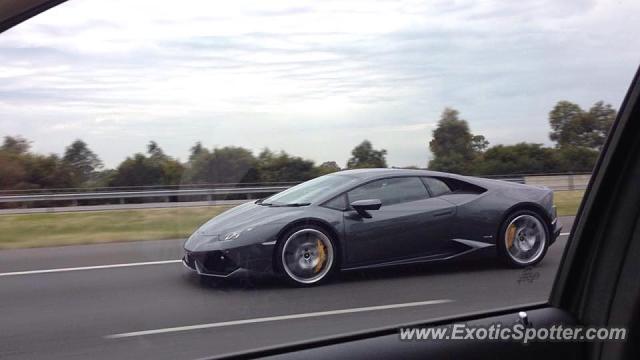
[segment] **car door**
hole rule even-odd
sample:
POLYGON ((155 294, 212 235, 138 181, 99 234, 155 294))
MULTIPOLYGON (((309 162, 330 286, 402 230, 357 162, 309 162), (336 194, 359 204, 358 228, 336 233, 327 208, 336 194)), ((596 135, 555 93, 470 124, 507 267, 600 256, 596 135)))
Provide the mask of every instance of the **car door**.
POLYGON ((455 206, 442 199, 430 197, 426 188, 418 177, 393 177, 373 181, 355 188, 347 193, 349 203, 360 200, 379 199, 382 205, 379 210, 369 211, 370 217, 363 216, 353 209, 345 211, 346 267, 355 267, 369 264, 433 255, 441 249, 448 236, 447 220, 455 214, 455 206))

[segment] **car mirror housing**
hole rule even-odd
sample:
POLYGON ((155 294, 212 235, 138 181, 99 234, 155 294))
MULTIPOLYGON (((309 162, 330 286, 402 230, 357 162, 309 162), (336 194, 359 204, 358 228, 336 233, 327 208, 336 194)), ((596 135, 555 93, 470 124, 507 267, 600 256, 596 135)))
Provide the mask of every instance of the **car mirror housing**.
POLYGON ((352 208, 356 210, 360 216, 367 218, 373 217, 367 212, 371 210, 376 210, 380 209, 382 204, 380 199, 366 199, 364 200, 359 200, 355 201, 350 204, 352 208))

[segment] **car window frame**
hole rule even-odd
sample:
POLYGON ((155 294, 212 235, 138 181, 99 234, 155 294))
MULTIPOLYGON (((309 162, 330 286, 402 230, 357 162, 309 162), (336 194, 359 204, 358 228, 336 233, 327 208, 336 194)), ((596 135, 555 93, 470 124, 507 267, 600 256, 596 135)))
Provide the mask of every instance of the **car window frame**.
MULTIPOLYGON (((354 210, 351 206, 351 202, 348 195, 349 192, 361 186, 363 186, 373 182, 383 180, 397 178, 418 178, 418 179, 426 189, 426 194, 429 196, 419 200, 424 200, 432 198, 432 196, 428 187, 421 178, 421 175, 392 175, 394 176, 389 176, 371 179, 367 181, 349 188, 334 196, 327 200, 322 202, 319 206, 332 210, 345 211, 354 210), (345 196, 346 200, 346 208, 343 210, 341 210, 325 205, 339 196, 345 196)), ((400 202, 402 203, 391 204, 394 205, 403 203, 407 202, 400 202)), ((420 201, 418 200, 412 200, 415 201, 420 201)))
POLYGON ((430 176, 421 176, 420 179, 424 185, 427 189, 429 193, 431 198, 439 197, 445 195, 452 194, 453 192, 448 184, 444 181, 436 177, 430 176), (434 195, 433 190, 432 192, 430 185, 424 180, 427 178, 434 179, 442 182, 443 183, 449 188, 449 192, 437 195, 434 195))
POLYGON ((377 181, 387 180, 399 178, 416 178, 422 184, 425 189, 425 193, 427 196, 423 199, 419 199, 407 201, 403 201, 391 204, 382 204, 382 206, 389 206, 401 204, 416 201, 424 200, 428 199, 432 197, 429 190, 419 176, 413 175, 408 175, 404 176, 392 176, 373 179, 358 185, 347 190, 343 193, 346 195, 348 209, 352 209, 351 205, 351 201, 348 193, 358 188, 377 181))
POLYGON ((343 212, 348 210, 350 206, 346 192, 343 192, 321 203, 319 206, 325 208, 338 211, 342 211, 343 212), (340 197, 344 197, 345 203, 345 207, 341 209, 327 205, 331 202, 340 197))

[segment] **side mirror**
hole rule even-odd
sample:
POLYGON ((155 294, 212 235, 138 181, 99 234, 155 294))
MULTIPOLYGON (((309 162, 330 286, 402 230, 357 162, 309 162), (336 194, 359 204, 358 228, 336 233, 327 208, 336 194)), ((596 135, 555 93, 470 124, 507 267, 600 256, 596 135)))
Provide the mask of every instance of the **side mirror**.
POLYGON ((380 199, 366 199, 364 200, 359 200, 355 201, 350 204, 352 208, 353 208, 357 211, 359 215, 365 218, 369 218, 373 217, 367 212, 371 210, 379 210, 382 204, 380 199))

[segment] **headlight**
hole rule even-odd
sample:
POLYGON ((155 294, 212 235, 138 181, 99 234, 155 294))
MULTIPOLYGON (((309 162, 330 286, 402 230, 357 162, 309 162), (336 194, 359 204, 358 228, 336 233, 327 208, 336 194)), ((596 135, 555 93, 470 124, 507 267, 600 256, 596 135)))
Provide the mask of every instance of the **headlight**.
POLYGON ((236 239, 240 236, 240 233, 238 232, 232 232, 225 235, 225 236, 220 239, 223 241, 230 241, 236 239))

